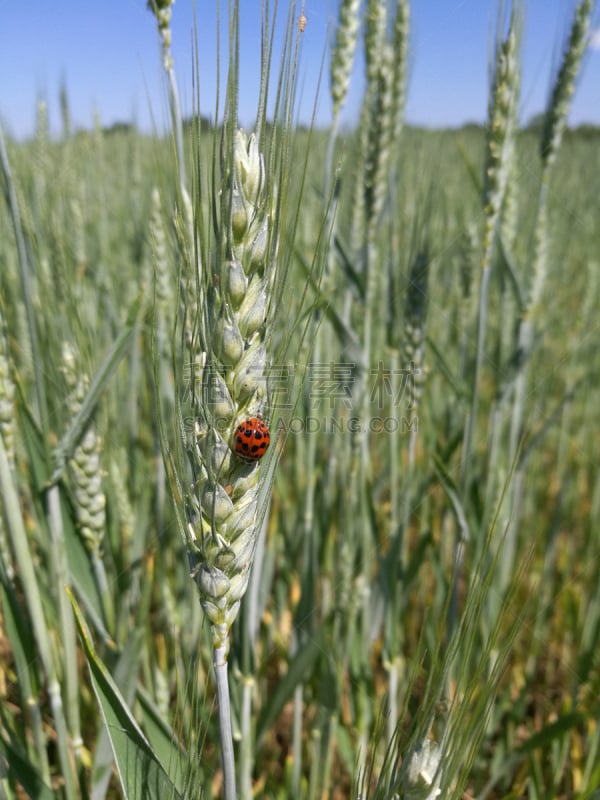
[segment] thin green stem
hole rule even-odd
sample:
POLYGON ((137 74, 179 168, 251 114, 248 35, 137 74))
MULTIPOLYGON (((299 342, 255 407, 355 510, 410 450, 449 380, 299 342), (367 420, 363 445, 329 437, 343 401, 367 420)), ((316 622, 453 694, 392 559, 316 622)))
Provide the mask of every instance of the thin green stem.
POLYGON ((293 711, 292 740, 292 779, 291 788, 293 797, 299 797, 302 767, 302 746, 303 742, 302 729, 302 723, 304 703, 303 699, 304 693, 303 684, 299 684, 294 688, 293 711))
POLYGON ((482 267, 478 308, 475 359, 472 381, 471 406, 466 419, 464 435, 461 468, 461 485, 464 493, 469 485, 470 471, 470 461, 472 453, 474 430, 475 430, 479 405, 479 393, 482 367, 484 358, 488 310, 488 302, 491 268, 492 241, 486 250, 482 267))
POLYGON ((213 664, 215 675, 218 703, 218 713, 222 766, 223 772, 224 800, 237 800, 234 751, 231 722, 231 713, 228 674, 227 651, 229 634, 225 625, 221 625, 220 638, 221 644, 213 647, 213 664))
POLYGON ((254 689, 254 680, 252 676, 243 676, 242 681, 242 696, 240 720, 241 735, 240 739, 239 758, 240 788, 240 800, 252 800, 252 777, 253 755, 252 726, 252 697, 254 689))
POLYGON ((94 548, 91 554, 91 560, 96 583, 100 597, 107 631, 113 636, 115 635, 115 612, 112 595, 110 591, 104 563, 101 556, 99 548, 94 548))
POLYGON ((321 753, 321 733, 319 729, 314 729, 311 733, 310 752, 311 750, 311 765, 307 800, 317 800, 320 796, 319 785, 319 781, 321 753))
POLYGON ((173 66, 170 66, 167 70, 169 85, 169 93, 172 122, 177 154, 177 163, 180 188, 183 197, 187 197, 187 192, 185 162, 183 139, 183 129, 179 93, 175 73, 173 66))
MULTIPOLYGON (((56 485, 50 488, 47 495, 48 517, 51 533, 53 569, 56 582, 64 671, 66 712, 69 723, 69 731, 77 763, 81 765, 83 745, 80 722, 79 705, 80 688, 78 674, 75 627, 72 608, 67 595, 64 589, 70 582, 63 531, 59 489, 56 485)), ((68 742, 64 741, 65 752, 68 752, 68 742)))

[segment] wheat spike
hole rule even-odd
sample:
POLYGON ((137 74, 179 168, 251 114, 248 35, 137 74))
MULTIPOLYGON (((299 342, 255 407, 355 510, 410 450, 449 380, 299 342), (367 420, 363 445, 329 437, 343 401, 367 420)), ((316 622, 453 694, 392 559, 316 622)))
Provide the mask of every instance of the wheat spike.
POLYGON ((187 503, 188 539, 192 574, 200 590, 201 603, 213 627, 215 647, 222 646, 239 609, 240 601, 246 589, 258 531, 258 499, 261 464, 241 462, 232 449, 233 432, 242 421, 264 414, 267 403, 266 373, 271 303, 277 260, 277 234, 272 229, 272 193, 269 189, 264 159, 257 137, 238 130, 234 135, 232 168, 229 181, 222 189, 229 195, 226 248, 215 264, 212 285, 199 316, 198 335, 191 348, 195 354, 191 368, 193 432, 187 443, 195 483, 187 503))

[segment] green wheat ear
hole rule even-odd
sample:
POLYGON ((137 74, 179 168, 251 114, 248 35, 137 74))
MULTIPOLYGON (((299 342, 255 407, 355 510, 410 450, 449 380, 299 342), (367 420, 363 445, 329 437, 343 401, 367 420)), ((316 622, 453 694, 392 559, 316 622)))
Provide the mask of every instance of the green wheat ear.
POLYGON ((339 12, 339 21, 335 36, 335 43, 333 49, 330 69, 331 95, 333 106, 333 117, 337 118, 346 98, 349 86, 351 72, 354 60, 358 35, 359 21, 359 10, 360 4, 359 0, 342 0, 339 12))
MULTIPOLYGON (((230 631, 247 588, 276 459, 248 462, 237 456, 233 445, 236 427, 252 418, 266 416, 269 406, 267 379, 276 338, 273 323, 276 304, 280 306, 285 277, 291 265, 304 176, 292 187, 292 179, 298 175, 296 152, 292 145, 298 42, 299 30, 294 5, 290 3, 283 61, 271 93, 271 34, 264 33, 256 130, 248 136, 237 124, 239 77, 239 2, 230 3, 229 57, 224 114, 217 107, 218 126, 207 132, 196 118, 193 124, 192 181, 185 181, 184 160, 178 158, 179 190, 174 232, 178 245, 178 299, 172 328, 175 414, 157 392, 160 439, 180 533, 184 539, 191 576, 198 587, 201 606, 211 626, 225 795, 228 800, 237 797, 227 670, 230 631), (273 124, 266 120, 267 98, 274 96, 273 124), (175 422, 174 439, 169 438, 167 420, 175 422)), ((161 283, 161 233, 158 197, 153 200, 153 241, 155 268, 154 370, 156 387, 166 372, 160 360, 160 322, 164 293, 161 283)), ((165 65, 169 78, 175 143, 178 139, 176 88, 170 63, 165 65)), ((305 321, 295 313, 280 348, 284 351, 305 321)), ((264 3, 264 32, 270 28, 269 5, 264 3)), ((320 250, 313 258, 312 271, 324 258, 320 250)), ((297 304, 301 306, 307 294, 302 291, 297 304)), ((307 170, 308 150, 303 161, 307 170)))
POLYGON ((496 55, 496 61, 490 98, 489 120, 487 130, 484 175, 484 208, 485 220, 484 251, 488 259, 493 244, 499 217, 507 186, 513 149, 512 145, 514 134, 516 128, 520 78, 519 65, 519 38, 515 18, 511 16, 511 23, 505 40, 499 43, 496 55))
MULTIPOLYGON (((75 508, 80 531, 89 552, 99 557, 101 554, 106 524, 106 500, 103 488, 103 474, 101 464, 102 442, 92 422, 85 431, 70 460, 70 469, 73 480, 75 508)), ((69 392, 66 404, 72 418, 80 408, 89 387, 89 379, 78 367, 75 350, 66 342, 63 346, 62 360, 63 371, 69 392)))
POLYGON ((553 89, 549 106, 545 119, 540 149, 544 167, 550 166, 554 161, 560 145, 565 128, 576 80, 587 43, 593 7, 592 0, 583 0, 579 5, 576 10, 568 41, 553 89))
POLYGON ((258 532, 258 498, 262 465, 244 463, 233 452, 232 441, 235 428, 245 419, 265 413, 267 405, 266 378, 271 321, 271 302, 277 264, 278 237, 271 224, 273 204, 264 157, 257 137, 238 129, 233 136, 229 185, 223 186, 223 192, 229 192, 228 217, 220 223, 226 227, 226 246, 213 265, 213 279, 207 293, 208 314, 198 309, 198 329, 192 345, 193 360, 190 410, 193 422, 186 434, 186 445, 194 479, 186 507, 188 544, 192 574, 199 588, 202 606, 211 623, 216 646, 222 646, 238 613, 241 599, 246 590, 258 532))

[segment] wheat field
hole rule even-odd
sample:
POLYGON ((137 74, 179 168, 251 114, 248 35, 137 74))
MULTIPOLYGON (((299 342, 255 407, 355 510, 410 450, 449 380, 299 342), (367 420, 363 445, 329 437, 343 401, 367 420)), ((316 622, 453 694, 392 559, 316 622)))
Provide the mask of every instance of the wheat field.
POLYGON ((281 63, 264 59, 255 125, 243 131, 238 121, 239 3, 231 3, 225 107, 204 111, 183 120, 170 49, 172 0, 149 2, 162 48, 171 121, 168 135, 145 135, 128 125, 72 131, 66 94, 62 136, 49 136, 46 106, 37 106, 37 134, 29 141, 0 140, 3 196, 0 213, 0 798, 353 798, 600 798, 600 508, 598 359, 600 128, 565 126, 595 10, 590 0, 574 3, 546 111, 529 125, 520 124, 520 5, 505 4, 491 56, 488 125, 435 131, 405 125, 410 3, 342 0, 322 78, 334 113, 328 129, 295 125, 294 97, 302 73, 301 46, 306 24, 301 4, 279 4, 288 19, 281 63), (360 118, 353 129, 339 126, 357 46, 365 50, 366 80, 360 118), (241 452, 241 431, 262 429, 259 420, 270 430, 270 445, 260 460, 241 452))

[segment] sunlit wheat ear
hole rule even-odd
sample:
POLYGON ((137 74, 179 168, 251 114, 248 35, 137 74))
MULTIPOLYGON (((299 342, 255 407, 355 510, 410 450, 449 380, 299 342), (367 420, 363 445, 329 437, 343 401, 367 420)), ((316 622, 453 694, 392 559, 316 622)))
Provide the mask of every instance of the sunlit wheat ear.
POLYGON ((394 55, 390 43, 383 42, 378 58, 378 68, 371 93, 371 112, 365 163, 364 189, 365 197, 365 209, 367 217, 367 235, 373 236, 376 223, 382 210, 388 186, 388 170, 390 162, 392 137, 392 121, 393 95, 392 91, 394 55))
POLYGON ((163 49, 163 61, 165 69, 169 70, 172 66, 171 47, 171 31, 170 27, 171 21, 173 0, 148 0, 147 5, 156 18, 158 27, 159 34, 161 38, 163 49))
POLYGON ((392 45, 394 54, 393 67, 392 89, 393 119, 392 123, 395 137, 397 137, 403 125, 406 94, 410 21, 410 8, 408 0, 398 0, 394 22, 392 45))
POLYGON ((359 14, 360 0, 342 0, 339 11, 339 20, 335 36, 335 43, 332 54, 330 70, 331 92, 333 107, 333 116, 337 117, 345 101, 349 85, 350 77, 356 49, 359 24, 359 14))
POLYGON ((575 14, 567 48, 564 53, 555 83, 545 121, 540 148, 543 161, 545 166, 551 165, 556 157, 566 124, 566 120, 582 58, 586 47, 593 5, 592 0, 584 0, 579 5, 575 14))
POLYGON ((499 229, 500 239, 503 247, 512 252, 516 238, 519 208, 518 203, 519 168, 517 156, 517 141, 520 88, 520 71, 518 59, 518 43, 517 28, 512 26, 504 51, 507 55, 507 65, 505 77, 507 83, 509 95, 507 117, 504 123, 505 129, 504 160, 506 173, 504 191, 500 210, 499 229))
POLYGON ((365 144, 365 209, 371 236, 374 231, 373 225, 381 215, 389 183, 389 172, 395 143, 402 129, 405 101, 408 58, 409 25, 410 19, 408 3, 404 0, 398 0, 392 36, 388 37, 386 33, 387 22, 386 3, 369 2, 367 8, 367 23, 365 41, 367 56, 368 96, 368 131, 365 144))
MULTIPOLYGON (((96 556, 101 555, 106 523, 106 500, 103 488, 103 475, 101 464, 102 442, 92 422, 86 429, 73 453, 69 464, 74 486, 75 509, 80 532, 88 550, 96 556)), ((64 343, 62 355, 62 367, 69 392, 66 403, 72 418, 79 410, 87 392, 89 381, 86 375, 81 373, 78 367, 75 352, 69 344, 64 343)))
POLYGON ((547 195, 549 176, 561 143, 577 76, 587 41, 593 3, 589 0, 583 0, 578 7, 575 14, 568 43, 554 85, 550 103, 546 116, 540 147, 543 167, 542 192, 535 232, 535 253, 528 299, 527 314, 541 313, 541 303, 548 267, 548 218, 547 195))
POLYGON ((271 229, 273 194, 269 189, 264 159, 257 138, 240 130, 234 134, 231 179, 222 191, 230 193, 229 218, 220 221, 227 226, 226 245, 223 256, 215 265, 207 300, 208 312, 198 314, 199 331, 192 372, 191 408, 194 419, 194 432, 188 431, 188 450, 196 483, 187 500, 187 532, 192 574, 199 588, 202 606, 212 625, 215 648, 226 644, 228 632, 237 615, 241 599, 246 590, 258 532, 258 497, 261 475, 260 461, 242 460, 234 451, 234 434, 238 425, 266 413, 267 395, 266 389, 267 345, 269 338, 271 301, 277 261, 277 233, 271 229))
POLYGON ((367 79, 371 83, 377 80, 380 67, 380 63, 382 52, 382 47, 386 40, 387 12, 387 3, 380 0, 367 0, 365 26, 365 51, 367 79))
POLYGON ((514 155, 512 140, 515 132, 516 114, 519 92, 518 34, 512 19, 510 28, 505 40, 498 44, 492 88, 490 98, 489 121, 487 131, 484 176, 484 209, 485 219, 484 252, 488 255, 492 246, 510 170, 510 160, 514 155))

